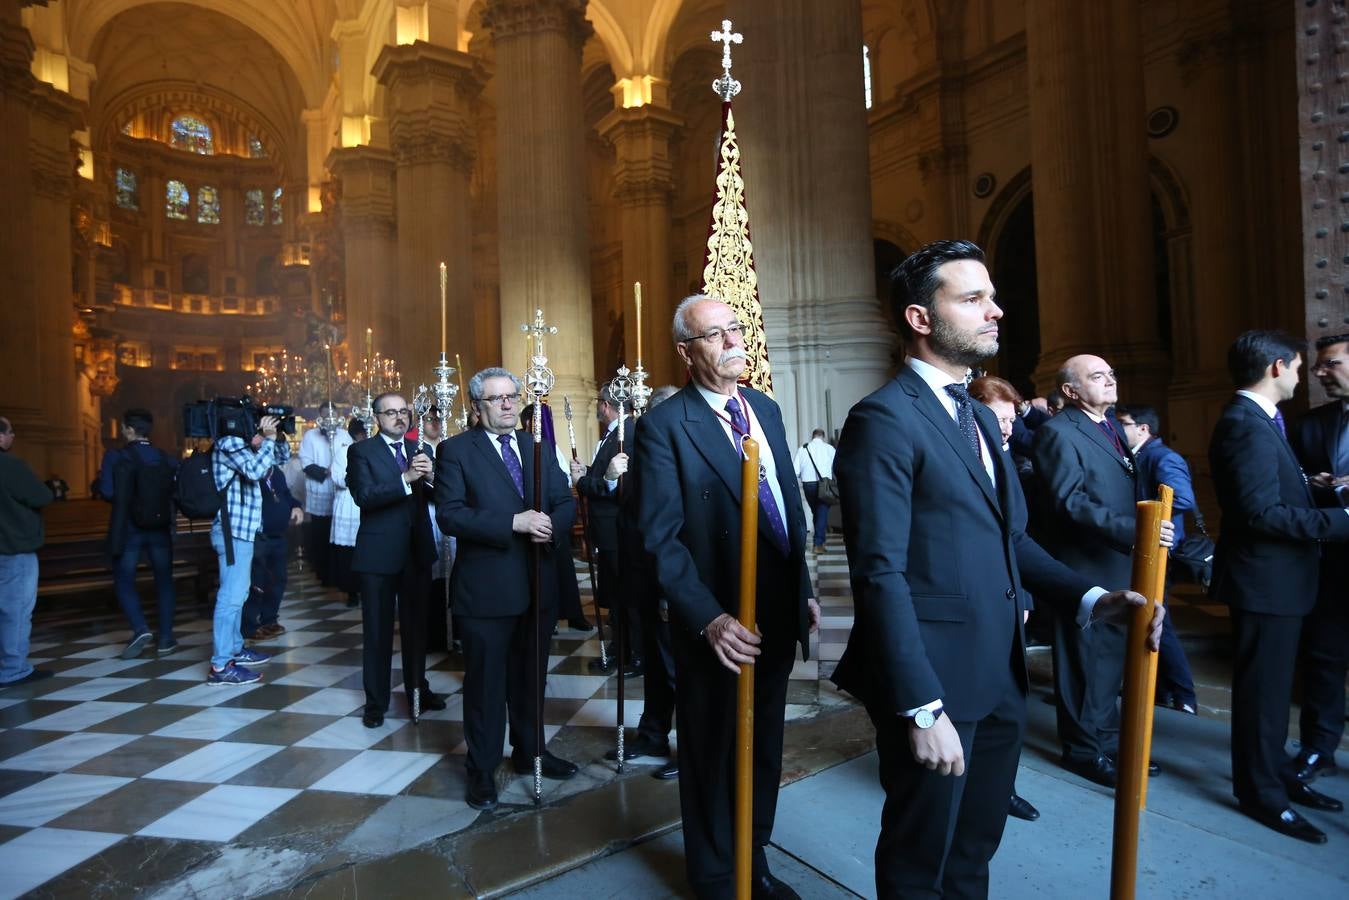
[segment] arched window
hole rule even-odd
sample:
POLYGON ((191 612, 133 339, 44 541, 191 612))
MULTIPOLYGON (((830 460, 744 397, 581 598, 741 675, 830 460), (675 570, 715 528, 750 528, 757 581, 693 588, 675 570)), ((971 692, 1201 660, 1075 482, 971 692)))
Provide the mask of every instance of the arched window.
POLYGON ((871 63, 868 46, 863 44, 863 72, 865 109, 871 109, 873 104, 871 63))
POLYGON ((267 158, 268 154, 266 149, 261 140, 257 136, 250 135, 248 138, 248 148, 250 158, 267 158))
POLYGON ((264 204, 263 190, 255 188, 245 191, 245 224, 252 226, 263 226, 266 221, 266 208, 264 204))
POLYGON ((139 210, 138 193, 138 180, 136 174, 131 170, 119 167, 116 171, 116 202, 119 207, 132 210, 139 210))
POLYGON ((184 220, 188 219, 188 211, 190 204, 190 194, 184 182, 175 179, 167 181, 166 192, 166 217, 174 219, 184 220))
POLYGON ((200 119, 190 115, 183 115, 176 118, 171 125, 171 145, 177 149, 202 155, 213 155, 214 151, 212 130, 208 124, 200 119))
POLYGON ((277 187, 272 194, 271 209, 271 223, 274 225, 279 225, 283 223, 283 187, 277 187))
POLYGON ((204 185, 199 188, 197 206, 198 210, 197 219, 198 223, 213 224, 220 224, 220 203, 217 191, 213 186, 204 185))

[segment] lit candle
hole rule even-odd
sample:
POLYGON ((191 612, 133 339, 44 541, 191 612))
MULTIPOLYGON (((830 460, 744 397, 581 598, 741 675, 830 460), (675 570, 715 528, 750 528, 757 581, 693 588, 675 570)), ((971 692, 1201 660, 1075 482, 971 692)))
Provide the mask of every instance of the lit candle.
POLYGON ((446 263, 442 261, 439 265, 442 329, 441 327, 442 345, 442 355, 447 351, 446 329, 447 289, 447 268, 446 263))
POLYGON ((636 316, 636 359, 638 367, 641 367, 642 357, 641 299, 641 286, 640 282, 635 282, 634 285, 636 316))
POLYGON ((367 390, 370 383, 371 368, 374 362, 373 353, 373 329, 368 327, 366 334, 366 363, 365 368, 367 390))

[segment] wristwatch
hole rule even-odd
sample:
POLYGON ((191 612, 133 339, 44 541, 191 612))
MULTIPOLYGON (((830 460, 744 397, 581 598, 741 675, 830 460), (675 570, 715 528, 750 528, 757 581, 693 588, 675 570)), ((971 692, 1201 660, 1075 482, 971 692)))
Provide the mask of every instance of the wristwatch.
POLYGON ((921 729, 928 729, 932 727, 943 713, 943 708, 939 705, 935 710, 923 709, 919 709, 912 718, 915 725, 921 729))

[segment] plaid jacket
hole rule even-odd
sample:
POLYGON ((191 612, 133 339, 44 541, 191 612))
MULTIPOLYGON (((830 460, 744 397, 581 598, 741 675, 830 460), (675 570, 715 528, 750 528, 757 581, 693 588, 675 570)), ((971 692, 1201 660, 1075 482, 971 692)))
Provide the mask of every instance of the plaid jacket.
MULTIPOLYGON (((226 497, 231 532, 235 539, 253 541, 262 524, 262 497, 260 483, 267 475, 273 465, 283 465, 290 457, 290 447, 285 441, 265 440, 257 451, 253 450, 248 442, 238 436, 224 436, 215 441, 213 455, 213 471, 216 488, 223 490, 229 485, 226 497)), ((221 521, 218 513, 216 522, 221 521)))

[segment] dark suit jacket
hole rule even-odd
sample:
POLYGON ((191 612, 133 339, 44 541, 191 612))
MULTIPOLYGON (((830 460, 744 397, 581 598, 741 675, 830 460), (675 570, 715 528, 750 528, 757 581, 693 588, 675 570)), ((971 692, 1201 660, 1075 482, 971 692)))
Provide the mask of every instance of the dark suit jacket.
POLYGON ((1176 451, 1164 444, 1162 438, 1152 437, 1142 446, 1135 456, 1138 486, 1143 499, 1157 499, 1160 485, 1165 484, 1173 488, 1173 523, 1175 527, 1174 543, 1178 546, 1184 535, 1184 513, 1197 509, 1190 471, 1184 458, 1176 451))
POLYGON ((619 502, 617 491, 610 492, 604 479, 604 473, 619 450, 619 429, 623 429, 624 449, 628 451, 627 443, 632 439, 633 421, 630 416, 624 416, 624 426, 616 426, 606 434, 598 449, 597 455, 587 471, 576 483, 577 492, 587 498, 589 534, 595 548, 602 550, 616 550, 619 546, 618 524, 619 502))
MULTIPOLYGON (((1301 466, 1308 476, 1326 472, 1336 475, 1345 475, 1349 472, 1335 471, 1335 461, 1340 451, 1339 442, 1345 440, 1343 424, 1340 417, 1341 401, 1336 400, 1309 411, 1289 433, 1288 437, 1301 466)), ((1333 491, 1313 488, 1313 494, 1320 506, 1332 507, 1343 505, 1333 491)))
MULTIPOLYGON (((347 484, 353 500, 362 512, 352 562, 352 572, 390 575, 400 573, 408 563, 429 569, 437 555, 427 504, 425 479, 414 482, 410 496, 405 492, 400 469, 385 439, 376 433, 372 438, 352 444, 348 450, 347 484)), ((410 459, 416 453, 417 442, 405 439, 405 454, 410 459)), ((433 456, 436 450, 428 446, 426 453, 433 456)))
MULTIPOLYGON (((494 443, 495 437, 479 427, 441 441, 437 460, 435 496, 437 520, 443 532, 458 538, 455 564, 451 576, 452 611, 456 614, 477 617, 499 617, 519 615, 529 609, 533 571, 532 540, 512 530, 513 516, 534 507, 534 459, 532 434, 520 430, 515 433, 520 449, 525 494, 522 499, 494 443)), ((542 596, 544 607, 556 605, 556 564, 550 553, 567 551, 575 515, 575 501, 549 446, 545 446, 542 470, 542 509, 553 522, 553 541, 543 547, 548 555, 543 564, 542 596)))
MULTIPOLYGON (((1080 410, 1069 406, 1040 426, 1035 432, 1032 451, 1038 494, 1045 505, 1039 526, 1045 549, 1060 561, 1107 590, 1129 589, 1132 576, 1132 549, 1135 533, 1136 503, 1139 498, 1136 476, 1127 470, 1113 444, 1104 435, 1097 424, 1080 410)), ((1123 445, 1123 430, 1111 415, 1110 420, 1123 445)))
MULTIPOLYGON (((683 390, 643 415, 637 426, 635 468, 640 471, 638 493, 638 527, 671 614, 671 627, 699 633, 721 613, 737 614, 739 603, 741 472, 740 457, 707 403, 691 381, 683 390)), ((749 388, 740 389, 761 427, 753 435, 765 452, 772 452, 783 501, 790 554, 786 560, 773 544, 766 516, 760 511, 759 522, 757 619, 763 628, 770 622, 790 631, 808 653, 809 618, 806 601, 814 593, 805 562, 805 522, 779 407, 769 397, 749 388)))
MULTIPOLYGON (((1292 616, 1306 615, 1314 605, 1318 583, 1319 540, 1349 541, 1349 517, 1343 509, 1318 509, 1292 448, 1279 431, 1275 422, 1252 400, 1237 395, 1218 419, 1210 444, 1209 457, 1215 489, 1222 512, 1221 531, 1216 550, 1210 593, 1216 598, 1247 612, 1292 616)), ((1344 547, 1334 547, 1331 552, 1344 553, 1344 547)))
POLYGON ((1011 456, 996 451, 1002 441, 996 419, 983 404, 973 403, 977 423, 994 455, 996 488, 962 437, 953 418, 919 375, 906 365, 898 376, 852 408, 843 430, 836 465, 856 617, 847 648, 833 676, 835 683, 883 714, 898 713, 940 699, 952 719, 972 722, 988 714, 1005 693, 1009 670, 1026 690, 1021 594, 1023 586, 1043 602, 1073 614, 1092 583, 1055 561, 1024 533, 1027 510, 1011 456))

